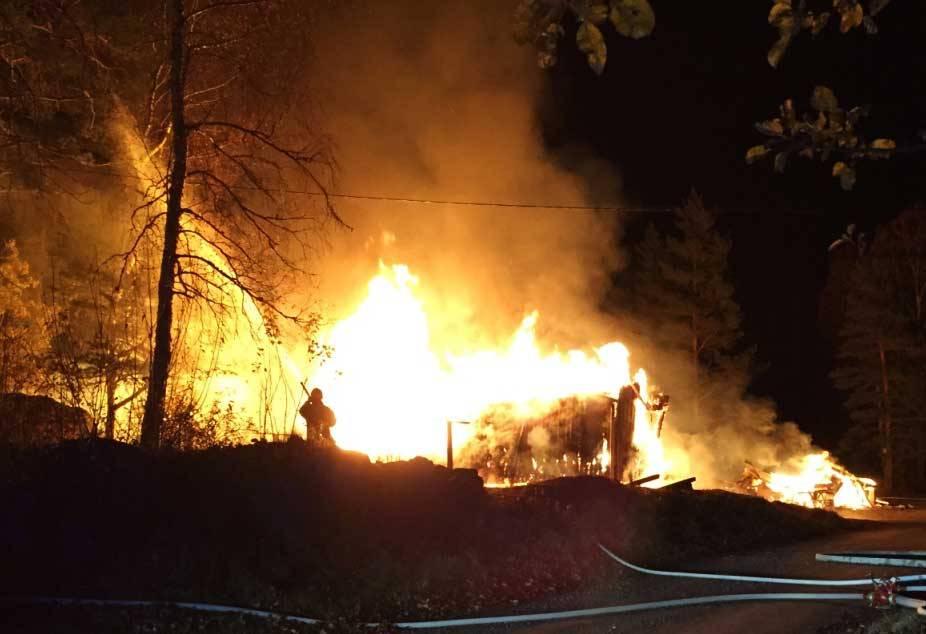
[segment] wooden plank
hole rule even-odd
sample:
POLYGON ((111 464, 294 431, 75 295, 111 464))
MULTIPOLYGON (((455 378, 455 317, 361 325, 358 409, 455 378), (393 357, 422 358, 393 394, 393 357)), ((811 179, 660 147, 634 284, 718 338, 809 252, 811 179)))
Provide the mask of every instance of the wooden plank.
POLYGON ((658 479, 661 476, 658 474, 654 474, 629 482, 627 486, 638 486, 658 479))
POLYGON ((676 489, 693 490, 693 484, 696 480, 696 477, 689 477, 689 478, 681 480, 671 483, 659 488, 662 489, 676 489))

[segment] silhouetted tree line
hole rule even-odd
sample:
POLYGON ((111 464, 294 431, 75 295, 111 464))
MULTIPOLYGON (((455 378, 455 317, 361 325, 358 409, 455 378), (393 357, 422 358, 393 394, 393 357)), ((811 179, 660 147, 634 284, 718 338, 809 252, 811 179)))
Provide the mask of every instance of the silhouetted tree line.
POLYGON ((926 218, 920 209, 910 209, 877 230, 870 244, 861 236, 838 245, 839 250, 854 252, 854 264, 851 269, 836 346, 836 359, 832 377, 835 385, 846 394, 845 404, 852 423, 842 442, 842 454, 856 466, 874 473, 880 472, 883 490, 900 492, 926 489, 926 324, 926 218))

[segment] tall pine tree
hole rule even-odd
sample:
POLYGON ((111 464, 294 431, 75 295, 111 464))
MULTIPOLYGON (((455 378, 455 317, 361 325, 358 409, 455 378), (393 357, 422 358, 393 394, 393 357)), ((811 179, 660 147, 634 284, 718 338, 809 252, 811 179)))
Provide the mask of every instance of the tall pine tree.
POLYGON ((860 466, 874 467, 880 461, 882 490, 921 488, 926 482, 926 385, 926 220, 920 211, 908 211, 879 231, 868 253, 859 259, 847 299, 845 320, 837 347, 836 366, 832 374, 835 385, 846 392, 846 405, 854 425, 844 439, 845 452, 853 455, 860 466))
POLYGON ((663 236, 651 225, 637 251, 636 278, 631 302, 639 319, 646 325, 649 336, 663 352, 675 354, 686 361, 688 380, 688 395, 692 402, 693 423, 703 415, 704 402, 712 397, 723 379, 743 368, 750 356, 742 350, 741 314, 728 273, 728 259, 732 243, 717 230, 717 212, 706 207, 701 197, 693 191, 683 206, 675 211, 673 230, 663 236))

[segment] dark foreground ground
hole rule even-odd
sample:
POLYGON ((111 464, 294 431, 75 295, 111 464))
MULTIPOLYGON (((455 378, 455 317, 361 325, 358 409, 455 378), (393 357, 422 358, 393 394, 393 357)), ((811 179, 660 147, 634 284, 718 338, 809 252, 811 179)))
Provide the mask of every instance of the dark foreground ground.
MULTIPOLYGON (((648 634, 704 634, 748 632, 754 634, 809 633, 816 634, 913 634, 926 633, 926 619, 900 610, 874 611, 861 600, 849 601, 779 602, 754 601, 658 610, 623 615, 506 626, 462 628, 455 630, 455 634, 589 634, 601 632, 617 634, 644 632, 648 634)), ((759 576, 829 579, 864 579, 913 573, 909 570, 816 562, 816 553, 848 552, 891 549, 904 550, 922 549, 926 540, 926 513, 914 511, 890 511, 859 514, 878 521, 863 530, 836 533, 784 545, 758 548, 749 551, 672 564, 671 569, 759 576)), ((715 580, 668 578, 629 572, 587 589, 582 589, 524 607, 531 612, 545 612, 569 609, 629 604, 664 599, 746 593, 791 592, 850 592, 854 589, 760 584, 715 580)), ((871 587, 856 587, 855 592, 865 592, 871 587)))
MULTIPOLYGON (((131 446, 96 441, 72 443, 36 452, 0 453, 0 497, 4 518, 0 526, 0 594, 212 602, 308 615, 334 622, 325 632, 352 631, 351 623, 426 619, 515 611, 587 588, 608 588, 626 575, 600 554, 598 541, 634 560, 679 568, 688 563, 871 527, 833 515, 721 492, 652 491, 626 488, 596 477, 566 479, 505 491, 487 492, 471 471, 445 469, 423 460, 373 465, 363 456, 337 451, 311 451, 301 443, 267 444, 176 455, 151 456, 131 446)), ((0 603, 0 630, 7 632, 298 632, 316 629, 237 617, 203 616, 173 609, 25 608, 0 603)))

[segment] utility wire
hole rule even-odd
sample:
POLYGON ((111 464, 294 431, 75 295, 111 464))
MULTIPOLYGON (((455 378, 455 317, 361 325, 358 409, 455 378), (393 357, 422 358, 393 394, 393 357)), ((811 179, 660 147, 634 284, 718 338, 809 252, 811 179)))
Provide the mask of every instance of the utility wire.
MULTIPOLYGON (((233 185, 232 190, 287 194, 339 199, 441 206, 500 208, 573 211, 638 214, 674 214, 679 207, 633 207, 618 205, 568 205, 525 202, 435 199, 412 197, 352 193, 328 192, 287 188, 262 188, 251 185, 233 185)), ((773 210, 757 207, 720 208, 720 214, 754 214, 769 213, 783 215, 799 215, 818 216, 823 213, 818 210, 773 210)), ((64 168, 57 171, 104 176, 119 179, 155 182, 151 179, 135 174, 93 169, 64 168)), ((19 192, 29 192, 29 190, 11 190, 19 192)))

